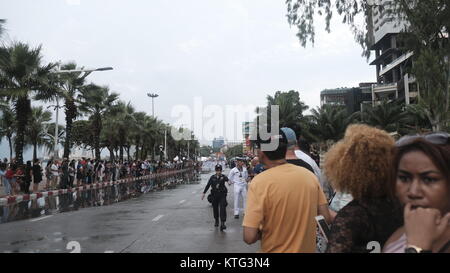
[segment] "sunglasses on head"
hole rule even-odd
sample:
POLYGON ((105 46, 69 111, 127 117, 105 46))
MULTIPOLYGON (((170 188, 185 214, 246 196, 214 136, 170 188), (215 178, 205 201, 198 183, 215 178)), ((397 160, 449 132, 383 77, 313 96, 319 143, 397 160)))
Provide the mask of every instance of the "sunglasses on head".
POLYGON ((396 146, 398 147, 402 147, 403 146, 408 145, 419 139, 422 139, 430 143, 438 145, 450 144, 450 136, 448 133, 440 132, 436 132, 438 133, 434 133, 426 135, 419 135, 405 136, 401 138, 396 142, 396 146))

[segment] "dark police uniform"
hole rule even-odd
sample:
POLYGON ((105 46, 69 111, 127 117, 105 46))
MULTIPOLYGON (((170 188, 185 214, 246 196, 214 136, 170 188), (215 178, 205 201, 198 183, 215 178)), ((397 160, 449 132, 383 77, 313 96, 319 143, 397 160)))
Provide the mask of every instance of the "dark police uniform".
POLYGON ((211 191, 213 211, 214 217, 216 221, 215 226, 218 226, 219 214, 220 212, 220 219, 222 223, 221 230, 225 229, 226 213, 227 200, 226 202, 227 190, 225 184, 228 180, 228 177, 222 174, 218 177, 216 173, 215 175, 211 176, 207 184, 203 193, 205 194, 211 186, 211 191))

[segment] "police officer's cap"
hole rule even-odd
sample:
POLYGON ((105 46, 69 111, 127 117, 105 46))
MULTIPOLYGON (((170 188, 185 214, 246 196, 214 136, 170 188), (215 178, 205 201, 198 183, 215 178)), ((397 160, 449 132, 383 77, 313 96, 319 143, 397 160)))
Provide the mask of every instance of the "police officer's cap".
POLYGON ((215 166, 215 171, 222 171, 222 166, 219 164, 215 166))

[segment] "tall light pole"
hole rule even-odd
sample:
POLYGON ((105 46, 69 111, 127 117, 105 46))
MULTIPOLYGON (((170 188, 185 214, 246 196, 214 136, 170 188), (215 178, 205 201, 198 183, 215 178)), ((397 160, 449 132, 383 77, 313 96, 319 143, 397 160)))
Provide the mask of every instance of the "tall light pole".
MULTIPOLYGON (((111 67, 101 67, 103 68, 89 69, 84 69, 64 70, 57 70, 50 73, 55 74, 76 73, 86 73, 80 78, 85 78, 90 74, 93 72, 98 71, 106 71, 113 70, 113 68, 111 67)), ((56 110, 55 133, 54 142, 54 150, 53 155, 54 159, 58 159, 58 147, 57 149, 58 141, 58 126, 59 108, 62 106, 59 106, 59 100, 60 99, 56 98, 56 102, 57 102, 56 106, 54 106, 56 110)))
POLYGON ((152 98, 152 116, 154 119, 154 98, 156 98, 160 95, 157 94, 147 93, 147 96, 151 98, 152 98))

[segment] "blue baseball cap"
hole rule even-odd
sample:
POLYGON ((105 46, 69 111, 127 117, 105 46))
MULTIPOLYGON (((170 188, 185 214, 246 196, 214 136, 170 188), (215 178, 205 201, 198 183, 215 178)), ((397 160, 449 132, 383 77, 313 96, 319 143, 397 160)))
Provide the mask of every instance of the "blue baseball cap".
POLYGON ((288 148, 292 147, 296 145, 297 145, 297 141, 296 134, 292 129, 287 127, 284 127, 280 129, 285 135, 287 140, 288 148))

